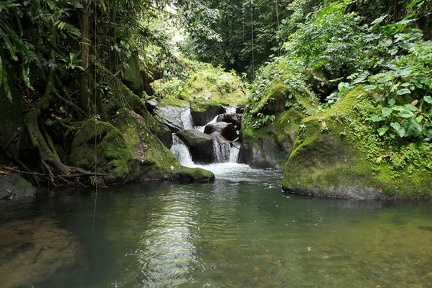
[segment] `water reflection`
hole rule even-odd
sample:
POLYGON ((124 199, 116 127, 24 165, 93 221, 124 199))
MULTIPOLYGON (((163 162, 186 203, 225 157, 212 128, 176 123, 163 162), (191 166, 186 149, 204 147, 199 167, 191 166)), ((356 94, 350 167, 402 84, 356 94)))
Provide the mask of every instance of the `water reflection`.
POLYGON ((144 225, 136 255, 141 266, 141 272, 143 277, 141 281, 145 287, 168 286, 173 286, 188 282, 188 275, 193 268, 197 265, 196 250, 193 241, 199 231, 197 223, 194 219, 199 211, 196 210, 198 200, 194 192, 189 191, 186 186, 178 186, 174 185, 165 195, 158 200, 159 203, 143 221, 144 225))

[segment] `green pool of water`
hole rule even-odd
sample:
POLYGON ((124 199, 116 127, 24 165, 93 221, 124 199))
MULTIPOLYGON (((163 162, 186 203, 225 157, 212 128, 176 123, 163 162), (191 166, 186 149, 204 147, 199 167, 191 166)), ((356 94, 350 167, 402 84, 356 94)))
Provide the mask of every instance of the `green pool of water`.
POLYGON ((114 188, 93 190, 77 189, 58 190, 17 206, 2 203, 0 229, 18 220, 22 228, 7 228, 21 237, 38 234, 30 226, 48 224, 59 229, 45 228, 54 236, 63 233, 67 236, 63 241, 68 242, 46 261, 45 271, 50 271, 50 262, 62 263, 61 257, 70 257, 71 245, 80 247, 72 254, 79 254, 74 261, 65 261, 65 266, 57 265, 53 272, 42 275, 29 265, 50 251, 49 242, 39 246, 34 238, 29 238, 27 246, 12 249, 0 239, 0 270, 7 271, 9 263, 22 263, 14 258, 26 257, 20 251, 30 251, 32 245, 40 250, 21 266, 14 264, 13 269, 26 273, 0 273, 0 282, 19 287, 260 287, 432 287, 432 211, 430 202, 397 202, 355 201, 294 196, 286 197, 280 191, 280 173, 273 171, 253 170, 242 165, 214 166, 218 179, 213 183, 197 183, 185 184, 148 182, 114 188))

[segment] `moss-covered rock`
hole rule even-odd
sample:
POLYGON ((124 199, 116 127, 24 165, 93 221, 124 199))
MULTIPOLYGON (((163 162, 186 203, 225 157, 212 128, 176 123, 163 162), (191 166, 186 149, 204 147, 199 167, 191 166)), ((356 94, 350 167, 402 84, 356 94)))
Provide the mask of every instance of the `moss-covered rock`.
POLYGON ((193 100, 190 105, 190 110, 195 126, 202 126, 206 124, 223 112, 221 104, 214 100, 207 100, 201 97, 193 100))
POLYGON ((130 58, 124 70, 124 76, 123 81, 125 81, 126 85, 137 95, 141 95, 144 90, 144 83, 142 73, 140 70, 139 63, 138 55, 134 54, 130 58))
POLYGON ((151 133, 150 128, 151 124, 148 119, 145 119, 141 116, 133 111, 123 108, 117 114, 112 123, 120 132, 125 140, 129 150, 131 151, 133 160, 130 166, 130 173, 129 178, 143 180, 161 179, 176 180, 183 180, 210 181, 214 179, 213 173, 200 168, 189 168, 183 167, 169 149, 165 147, 157 137, 151 133))
POLYGON ((300 122, 303 117, 302 114, 291 108, 276 116, 275 120, 270 124, 260 129, 252 129, 248 127, 241 132, 242 143, 239 155, 239 162, 246 163, 255 168, 270 168, 283 169, 299 131, 299 126, 300 122))
POLYGON ((237 106, 244 105, 247 97, 247 91, 240 78, 233 73, 226 72, 219 68, 212 67, 211 65, 201 63, 197 63, 198 69, 190 74, 186 80, 182 80, 175 78, 170 80, 162 79, 153 82, 152 86, 154 90, 158 108, 167 106, 178 107, 190 107, 192 116, 194 120, 194 124, 202 126, 219 114, 223 112, 222 106, 237 106))
POLYGON ((391 198, 389 197, 405 198, 430 197, 432 192, 432 175, 429 168, 418 165, 408 171, 396 168, 391 158, 405 152, 410 143, 406 141, 394 143, 392 154, 385 154, 388 149, 370 124, 365 121, 366 117, 374 111, 375 107, 361 87, 357 87, 324 112, 316 114, 302 120, 301 125, 301 132, 295 141, 294 146, 286 165, 282 183, 284 190, 290 193, 297 193, 324 196, 368 199, 391 198))
POLYGON ((19 175, 10 173, 5 173, 2 171, 4 173, 0 173, 0 200, 9 200, 16 199, 24 197, 30 197, 36 195, 36 188, 29 182, 23 178, 19 175))
POLYGON ((70 156, 70 161, 72 165, 91 171, 95 171, 101 173, 106 173, 105 180, 107 184, 114 183, 126 182, 130 173, 130 166, 133 159, 133 155, 127 144, 126 140, 118 129, 109 123, 91 119, 84 122, 84 124, 77 132, 72 143, 72 148, 70 156))
POLYGON ((253 167, 263 167, 282 168, 285 164, 286 159, 291 152, 292 146, 299 130, 299 125, 301 120, 315 111, 319 100, 293 75, 286 63, 280 62, 276 62, 266 67, 261 73, 257 80, 252 87, 252 92, 246 109, 242 119, 242 145, 240 153, 240 161, 249 164, 253 167))

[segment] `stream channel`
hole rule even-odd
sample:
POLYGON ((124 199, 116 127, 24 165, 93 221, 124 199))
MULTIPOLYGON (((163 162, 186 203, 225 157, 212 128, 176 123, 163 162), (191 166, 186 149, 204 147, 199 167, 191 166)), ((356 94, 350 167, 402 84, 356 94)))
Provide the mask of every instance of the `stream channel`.
POLYGON ((222 163, 206 167, 216 172, 217 180, 213 183, 197 183, 183 184, 164 182, 149 182, 106 189, 66 189, 40 195, 36 199, 0 203, 0 287, 248 287, 432 287, 432 210, 429 202, 385 202, 315 198, 283 195, 280 188, 280 173, 272 170, 254 170, 244 165, 233 163, 222 163))
MULTIPOLYGON (((227 162, 203 166, 215 173, 216 179, 213 183, 198 183, 148 182, 102 189, 69 188, 41 193, 35 198, 0 203, 0 286, 4 288, 19 287, 53 288, 100 287, 432 287, 432 210, 430 201, 388 202, 315 198, 303 196, 286 196, 281 191, 281 171, 252 169, 247 165, 235 163, 236 149, 225 149, 227 162)), ((177 141, 172 149, 184 164, 195 165, 187 154, 187 148, 177 141)))

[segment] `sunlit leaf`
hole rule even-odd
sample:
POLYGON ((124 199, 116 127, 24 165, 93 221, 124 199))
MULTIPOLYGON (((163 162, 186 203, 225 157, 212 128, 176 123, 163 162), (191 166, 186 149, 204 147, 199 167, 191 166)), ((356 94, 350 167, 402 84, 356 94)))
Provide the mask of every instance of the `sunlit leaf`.
POLYGON ((425 102, 426 102, 430 104, 432 104, 432 97, 430 96, 424 96, 424 98, 423 98, 425 102))
POLYGON ((388 117, 393 111, 393 109, 391 108, 386 107, 382 108, 382 114, 384 118, 388 117))
POLYGON ((374 90, 378 87, 375 85, 367 85, 363 87, 364 92, 365 91, 369 91, 374 90))
POLYGON ((416 115, 411 111, 407 110, 403 110, 401 111, 400 111, 398 115, 403 118, 410 118, 416 115))
POLYGON ((403 95, 410 94, 411 92, 409 89, 405 88, 401 89, 400 88, 397 92, 397 95, 403 95))
POLYGON ((406 110, 413 111, 417 111, 418 109, 417 107, 411 104, 405 104, 404 106, 406 110))

